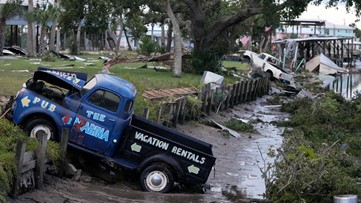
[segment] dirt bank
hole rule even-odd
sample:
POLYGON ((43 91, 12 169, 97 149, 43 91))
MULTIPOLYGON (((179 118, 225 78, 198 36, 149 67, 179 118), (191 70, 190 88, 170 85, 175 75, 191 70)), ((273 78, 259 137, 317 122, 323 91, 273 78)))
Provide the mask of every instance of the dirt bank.
POLYGON ((85 170, 79 181, 74 181, 66 178, 62 179, 50 176, 47 176, 46 181, 43 188, 26 193, 21 195, 15 199, 10 199, 9 202, 104 202, 217 202, 244 202, 242 197, 261 199, 264 191, 264 186, 259 167, 263 167, 263 161, 261 157, 261 152, 264 156, 270 146, 278 147, 282 141, 281 135, 284 130, 272 125, 272 121, 287 119, 287 115, 279 112, 276 106, 267 106, 266 99, 270 97, 268 96, 251 103, 240 105, 229 111, 210 116, 215 120, 220 123, 228 120, 233 117, 241 118, 250 121, 257 130, 257 133, 241 133, 241 137, 224 136, 223 132, 217 128, 195 122, 189 122, 184 125, 178 125, 177 130, 181 131, 212 144, 214 156, 217 158, 215 170, 210 176, 208 182, 210 186, 204 193, 192 191, 185 189, 175 189, 171 194, 161 194, 140 192, 137 176, 127 175, 122 175, 122 180, 115 183, 108 183, 98 178, 93 177, 85 170))

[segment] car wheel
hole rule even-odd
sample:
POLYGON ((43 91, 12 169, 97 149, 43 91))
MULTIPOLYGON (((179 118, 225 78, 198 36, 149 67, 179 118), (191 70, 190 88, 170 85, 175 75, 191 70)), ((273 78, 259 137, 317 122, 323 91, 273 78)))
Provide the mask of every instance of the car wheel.
POLYGON ((36 134, 40 131, 44 131, 47 136, 47 139, 50 140, 56 140, 56 129, 53 123, 45 119, 41 118, 36 118, 38 119, 31 120, 25 124, 24 130, 25 130, 28 135, 32 138, 37 138, 36 134))
POLYGON ((158 165, 154 164, 144 169, 141 174, 140 177, 141 186, 142 190, 150 192, 159 192, 164 193, 169 192, 172 188, 174 183, 174 179, 172 174, 169 169, 162 165, 158 165))
POLYGON ((274 77, 272 72, 268 71, 267 70, 266 74, 268 78, 272 81, 274 81, 274 77))
POLYGON ((246 57, 242 59, 242 62, 245 63, 250 64, 251 63, 250 58, 246 57))

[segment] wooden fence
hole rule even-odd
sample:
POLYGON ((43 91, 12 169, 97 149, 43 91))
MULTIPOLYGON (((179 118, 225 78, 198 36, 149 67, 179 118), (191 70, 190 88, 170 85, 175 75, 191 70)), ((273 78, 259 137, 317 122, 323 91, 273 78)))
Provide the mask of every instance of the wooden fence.
MULTIPOLYGON (((46 166, 48 159, 46 156, 47 140, 47 136, 44 131, 40 131, 36 134, 39 140, 39 145, 36 151, 25 151, 26 147, 26 143, 23 141, 18 141, 17 145, 15 157, 15 163, 18 169, 15 175, 11 195, 15 197, 18 195, 23 188, 27 188, 27 189, 36 187, 38 189, 42 187, 44 174, 46 170, 46 166)), ((60 143, 61 155, 61 161, 65 162, 65 159, 68 141, 69 133, 69 129, 67 128, 62 129, 62 134, 60 143)), ((64 173, 64 168, 59 168, 60 175, 64 173)))
MULTIPOLYGON (((202 101, 201 111, 209 115, 213 112, 218 113, 219 111, 223 111, 233 107, 239 104, 255 100, 259 97, 261 97, 269 93, 270 87, 270 81, 268 77, 261 77, 256 79, 252 79, 242 80, 232 85, 224 86, 220 88, 212 89, 210 83, 201 89, 198 95, 198 99, 202 101)), ((164 103, 161 106, 157 111, 156 122, 165 125, 169 127, 176 127, 177 123, 182 124, 185 119, 185 114, 190 112, 186 109, 187 99, 184 97, 180 97, 173 101, 164 103)), ((149 109, 144 109, 143 117, 148 118, 149 113, 149 109)))

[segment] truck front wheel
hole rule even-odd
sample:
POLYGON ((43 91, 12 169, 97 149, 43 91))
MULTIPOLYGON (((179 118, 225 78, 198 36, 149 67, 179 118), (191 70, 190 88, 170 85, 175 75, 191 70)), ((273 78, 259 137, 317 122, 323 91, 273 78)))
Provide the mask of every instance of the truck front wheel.
POLYGON ((153 164, 142 171, 140 178, 141 186, 144 191, 153 192, 159 192, 164 193, 169 192, 172 188, 174 183, 174 179, 172 174, 169 169, 162 165, 157 165, 153 164))
POLYGON ((24 129, 29 136, 33 138, 36 138, 36 133, 42 130, 43 131, 46 133, 48 140, 55 140, 55 127, 53 123, 45 119, 41 118, 37 118, 35 119, 30 121, 26 123, 24 129))

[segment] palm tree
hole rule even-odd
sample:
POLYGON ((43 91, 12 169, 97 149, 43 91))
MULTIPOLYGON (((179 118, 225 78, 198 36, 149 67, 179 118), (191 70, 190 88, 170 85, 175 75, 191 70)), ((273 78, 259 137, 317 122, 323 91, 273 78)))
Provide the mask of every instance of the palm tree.
POLYGON ((43 4, 41 5, 37 5, 37 6, 33 11, 28 13, 27 18, 31 21, 36 21, 41 27, 39 41, 39 50, 38 48, 37 53, 40 57, 41 56, 43 55, 46 48, 46 43, 45 39, 47 24, 49 22, 56 19, 59 13, 57 8, 56 8, 51 4, 43 4))
POLYGON ((3 50, 5 39, 4 35, 6 26, 6 20, 10 18, 20 14, 21 12, 21 1, 17 0, 6 0, 8 1, 4 4, 0 5, 0 56, 4 55, 3 54, 3 50))

